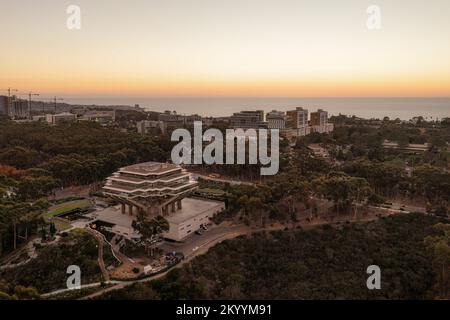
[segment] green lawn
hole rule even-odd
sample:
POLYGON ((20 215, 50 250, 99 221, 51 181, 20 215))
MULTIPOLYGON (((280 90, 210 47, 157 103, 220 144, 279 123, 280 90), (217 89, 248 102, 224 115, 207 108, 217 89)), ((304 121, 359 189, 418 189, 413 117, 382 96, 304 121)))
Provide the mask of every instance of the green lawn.
POLYGON ((225 192, 223 190, 211 188, 199 188, 197 191, 201 193, 208 193, 214 195, 220 196, 224 194, 225 192))
POLYGON ((54 223, 57 230, 58 231, 63 231, 68 229, 72 226, 69 224, 61 221, 55 220, 54 223))
MULTIPOLYGON (((85 199, 83 200, 79 200, 71 201, 54 206, 51 210, 47 212, 42 214, 42 217, 46 220, 44 221, 49 222, 49 218, 62 213, 75 209, 80 208, 84 208, 88 207, 92 204, 89 200, 85 199)), ((61 226, 65 223, 60 222, 61 226)), ((57 225, 56 223, 55 221, 55 225, 57 225)))

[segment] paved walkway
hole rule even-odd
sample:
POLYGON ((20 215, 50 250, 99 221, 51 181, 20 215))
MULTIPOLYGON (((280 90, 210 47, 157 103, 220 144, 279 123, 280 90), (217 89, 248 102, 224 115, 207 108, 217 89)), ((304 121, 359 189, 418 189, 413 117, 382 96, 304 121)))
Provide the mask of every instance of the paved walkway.
MULTIPOLYGON (((189 262, 197 256, 206 253, 209 249, 222 241, 240 236, 263 231, 284 230, 287 226, 283 224, 277 223, 263 227, 256 228, 247 226, 243 224, 235 225, 230 225, 224 222, 220 225, 211 227, 206 232, 201 235, 192 234, 187 240, 181 243, 162 242, 158 247, 165 252, 178 251, 176 252, 183 252, 186 258, 173 268, 178 268, 189 262)), ((109 275, 104 266, 103 257, 103 245, 99 246, 99 264, 107 284, 113 284, 113 286, 102 289, 81 299, 91 299, 111 291, 123 288, 137 282, 146 282, 155 280, 165 276, 172 268, 162 273, 142 279, 127 281, 109 281, 109 275)), ((378 217, 374 214, 360 215, 355 217, 352 215, 342 215, 334 217, 332 221, 325 219, 317 219, 309 222, 306 217, 295 223, 289 224, 292 229, 300 226, 305 229, 311 229, 326 224, 339 224, 345 222, 364 222, 376 220, 378 217)), ((105 241, 104 236, 93 230, 91 230, 101 244, 105 241)), ((69 289, 63 289, 41 295, 44 297, 64 292, 69 289)), ((100 286, 101 282, 83 285, 82 288, 86 288, 100 286)), ((130 258, 122 254, 119 249, 120 259, 123 262, 130 258)), ((391 214, 393 209, 385 209, 385 214, 391 214)), ((113 244, 113 252, 117 253, 113 244)))
POLYGON ((42 238, 36 238, 32 239, 24 246, 16 251, 4 261, 2 266, 0 266, 0 270, 8 269, 21 266, 27 264, 38 256, 36 249, 35 244, 48 245, 54 244, 60 240, 60 236, 56 235, 54 240, 48 242, 42 243, 42 238), (25 252, 27 253, 28 257, 27 259, 18 263, 12 264, 11 265, 11 261, 13 261, 25 252))
POLYGON ((106 282, 110 280, 110 276, 105 266, 103 256, 103 249, 105 242, 105 240, 104 235, 90 228, 86 228, 85 230, 86 230, 95 237, 98 241, 98 263, 102 273, 103 279, 106 282))

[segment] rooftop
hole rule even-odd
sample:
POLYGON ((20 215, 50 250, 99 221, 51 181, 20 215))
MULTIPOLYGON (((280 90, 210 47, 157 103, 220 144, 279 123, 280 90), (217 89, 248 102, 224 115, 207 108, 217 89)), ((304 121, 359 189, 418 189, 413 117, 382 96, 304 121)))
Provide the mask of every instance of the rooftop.
POLYGON ((208 211, 214 208, 223 206, 223 202, 211 200, 204 200, 196 198, 184 198, 182 201, 182 209, 179 210, 165 217, 169 222, 178 224, 187 221, 196 216, 197 216, 206 211, 208 211))
POLYGON ((120 168, 119 172, 124 172, 139 175, 157 175, 162 174, 181 169, 181 167, 177 165, 173 164, 166 163, 150 162, 144 162, 146 163, 141 163, 128 166, 120 168))
MULTIPOLYGON (((109 223, 114 224, 112 228, 113 232, 119 233, 128 238, 139 237, 134 231, 132 227, 132 221, 137 217, 121 213, 120 204, 114 207, 111 207, 86 214, 87 217, 109 223)), ((178 224, 188 220, 202 213, 203 212, 222 205, 223 207, 223 202, 220 202, 212 200, 205 200, 194 198, 184 198, 182 201, 182 208, 170 215, 164 217, 170 222, 178 224)))

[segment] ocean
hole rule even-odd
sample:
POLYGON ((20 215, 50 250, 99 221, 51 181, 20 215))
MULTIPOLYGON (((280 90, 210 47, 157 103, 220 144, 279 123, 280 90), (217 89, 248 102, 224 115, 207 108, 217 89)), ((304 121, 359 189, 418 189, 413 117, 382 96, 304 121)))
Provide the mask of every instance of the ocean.
POLYGON ((422 116, 429 120, 440 119, 444 117, 450 117, 450 97, 422 98, 235 98, 189 97, 185 98, 177 97, 158 98, 154 97, 140 97, 96 98, 65 98, 65 102, 73 104, 102 105, 133 105, 137 104, 149 111, 163 111, 168 110, 175 111, 180 114, 198 114, 204 116, 228 116, 235 112, 243 110, 253 110, 260 109, 266 112, 273 110, 286 111, 298 106, 304 107, 311 112, 320 108, 328 111, 330 115, 346 114, 366 118, 377 118, 381 119, 386 116, 392 119, 399 118, 403 120, 408 120, 415 116, 422 116))

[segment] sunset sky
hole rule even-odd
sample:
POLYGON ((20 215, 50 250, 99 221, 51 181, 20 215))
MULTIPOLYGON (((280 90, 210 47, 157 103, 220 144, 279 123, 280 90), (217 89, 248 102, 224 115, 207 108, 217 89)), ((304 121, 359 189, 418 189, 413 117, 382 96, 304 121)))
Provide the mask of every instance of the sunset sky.
POLYGON ((287 96, 293 97, 382 96, 450 96, 450 0, 342 0, 338 1, 312 0, 162 0, 156 1, 64 0, 0 0, 0 89, 11 87, 24 91, 36 91, 42 94, 60 94, 83 97, 106 96, 287 96), (72 3, 81 6, 82 30, 71 31, 66 28, 66 7, 72 3), (382 30, 369 30, 366 26, 367 6, 377 4, 382 10, 382 30))

